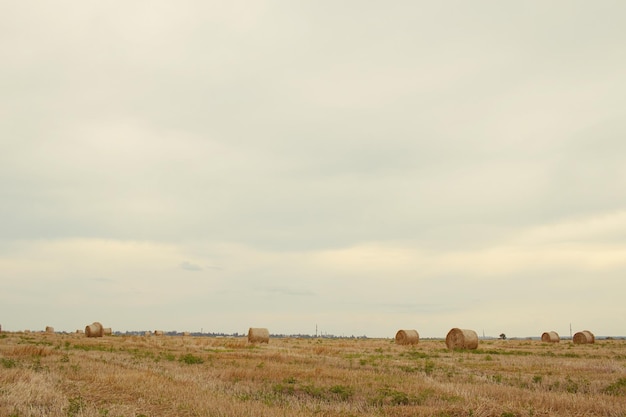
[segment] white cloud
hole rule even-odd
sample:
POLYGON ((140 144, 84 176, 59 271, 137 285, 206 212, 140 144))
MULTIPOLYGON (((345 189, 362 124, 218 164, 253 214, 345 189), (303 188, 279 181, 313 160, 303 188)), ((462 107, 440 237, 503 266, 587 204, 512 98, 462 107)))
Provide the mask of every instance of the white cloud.
POLYGON ((182 262, 181 262, 179 266, 183 269, 189 271, 200 271, 204 269, 199 265, 195 264, 194 264, 190 262, 186 261, 182 262))
POLYGON ((484 327, 489 320, 497 333, 534 333, 545 316, 561 322, 592 317, 605 333, 622 331, 613 318, 623 311, 621 299, 625 255, 624 128, 620 117, 626 101, 623 6, 616 3, 459 4, 407 2, 383 6, 361 2, 300 4, 270 1, 227 3, 188 1, 174 4, 106 4, 2 5, 0 128, 0 276, 6 284, 0 315, 19 318, 15 325, 32 327, 43 316, 73 330, 76 308, 94 316, 105 314, 120 327, 155 327, 154 321, 192 327, 240 329, 253 317, 279 332, 298 331, 298 323, 314 322, 338 334, 392 334, 388 328, 414 321, 428 334, 440 335, 457 320, 484 327))

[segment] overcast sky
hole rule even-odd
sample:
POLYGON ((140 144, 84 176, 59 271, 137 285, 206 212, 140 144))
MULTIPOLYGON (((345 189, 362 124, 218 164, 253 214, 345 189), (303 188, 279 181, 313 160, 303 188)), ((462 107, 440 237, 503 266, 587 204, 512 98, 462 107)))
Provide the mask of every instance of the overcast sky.
POLYGON ((245 333, 249 327, 267 327, 273 333, 322 333, 392 338, 398 329, 417 329, 422 337, 444 337, 452 327, 470 328, 488 336, 538 336, 553 329, 563 336, 586 328, 598 335, 626 335, 626 3, 622 1, 278 1, 195 1, 0 1, 0 323, 4 330, 77 330, 97 320, 114 330, 165 330, 245 333))

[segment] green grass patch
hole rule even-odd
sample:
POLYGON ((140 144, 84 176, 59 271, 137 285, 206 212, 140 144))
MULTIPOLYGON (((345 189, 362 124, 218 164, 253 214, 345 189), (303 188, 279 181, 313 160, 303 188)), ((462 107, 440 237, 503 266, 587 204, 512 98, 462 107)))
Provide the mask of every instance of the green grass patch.
POLYGON ((610 395, 618 396, 622 396, 626 395, 626 377, 622 377, 613 383, 609 385, 602 390, 603 393, 610 395))
POLYGON ((2 358, 1 360, 0 358, 0 363, 1 363, 3 367, 8 369, 17 367, 17 361, 13 360, 15 359, 6 358, 2 358))
POLYGON ((162 352, 159 357, 165 360, 170 361, 174 361, 176 360, 176 356, 172 353, 166 352, 162 352))
POLYGON ((486 350, 482 349, 476 349, 472 350, 464 350, 462 351, 474 354, 483 355, 499 355, 522 356, 526 356, 533 355, 533 353, 528 351, 518 350, 506 350, 490 349, 486 350))
POLYGON ((434 357, 424 352, 416 350, 410 350, 412 351, 405 352, 400 355, 401 356, 406 356, 412 359, 423 359, 432 357, 434 357))
POLYGON ((307 384, 298 384, 295 378, 287 378, 280 383, 273 385, 271 390, 273 394, 281 396, 290 396, 309 397, 330 402, 337 401, 349 401, 354 394, 354 389, 350 386, 340 384, 327 387, 316 385, 311 383, 307 384))
POLYGON ((352 397, 354 393, 354 389, 352 387, 344 385, 333 385, 335 386, 331 386, 328 390, 332 395, 336 396, 339 400, 343 401, 347 401, 348 400, 352 397))
POLYGON ((114 348, 101 345, 92 345, 74 344, 72 347, 77 350, 90 351, 114 352, 114 348))
POLYGON ((68 399, 69 403, 66 412, 68 417, 76 417, 82 415, 82 411, 86 408, 86 404, 84 399, 81 396, 77 397, 68 399))
POLYGON ((378 390, 376 395, 369 401, 371 405, 377 406, 396 405, 394 406, 407 405, 420 405, 424 403, 428 397, 432 395, 432 390, 424 390, 418 395, 412 395, 405 392, 387 387, 378 390))
POLYGON ((200 364, 204 363, 204 359, 198 356, 196 356, 190 353, 183 355, 179 358, 180 362, 187 364, 200 364))

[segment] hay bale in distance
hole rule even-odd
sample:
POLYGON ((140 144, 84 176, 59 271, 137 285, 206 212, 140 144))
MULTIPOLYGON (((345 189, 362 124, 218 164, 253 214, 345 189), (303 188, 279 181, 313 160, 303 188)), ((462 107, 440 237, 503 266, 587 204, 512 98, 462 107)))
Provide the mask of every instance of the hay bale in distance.
POLYGON ((551 343, 558 343, 560 342, 560 338, 557 332, 553 331, 548 331, 550 332, 544 332, 541 336, 541 340, 542 342, 551 343))
POLYGON ((103 328, 103 335, 108 336, 112 335, 112 328, 103 328))
POLYGON ((164 334, 165 333, 161 330, 155 330, 154 333, 155 336, 163 336, 164 334))
POLYGON ((403 345, 407 345, 409 344, 414 345, 419 343, 419 333, 415 330, 398 330, 395 337, 396 344, 403 345))
POLYGON ((184 332, 183 331, 182 336, 187 337, 191 335, 191 333, 189 332, 184 332))
POLYGON ((45 331, 47 333, 55 333, 54 328, 50 326, 46 326, 45 331))
POLYGON ((595 335, 591 332, 587 330, 585 330, 583 331, 587 333, 586 334, 591 338, 591 343, 595 343, 595 335))
POLYGON ((248 335, 248 343, 269 343, 269 332, 267 328, 249 328, 248 335))
POLYGON ((90 325, 87 325, 84 332, 87 337, 103 337, 104 333, 102 324, 98 322, 94 322, 90 325))
POLYGON ((452 328, 448 333, 446 337, 446 344, 447 348, 451 350, 456 349, 476 349, 478 346, 478 337, 477 333, 473 330, 456 328, 452 328))
POLYGON ((575 333, 573 337, 573 343, 578 344, 591 344, 595 343, 595 336, 591 332, 587 330, 583 330, 583 331, 575 333))

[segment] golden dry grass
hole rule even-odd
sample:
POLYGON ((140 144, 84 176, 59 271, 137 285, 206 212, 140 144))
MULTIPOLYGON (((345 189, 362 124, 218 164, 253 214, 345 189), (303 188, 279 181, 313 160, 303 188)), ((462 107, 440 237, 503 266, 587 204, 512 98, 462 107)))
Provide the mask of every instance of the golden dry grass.
POLYGON ((565 340, 558 344, 521 340, 481 341, 478 349, 469 351, 448 350, 443 340, 421 340, 419 345, 398 346, 393 339, 312 339, 274 338, 269 345, 251 345, 245 338, 163 337, 116 336, 93 339, 82 335, 7 333, 0 338, 0 416, 21 417, 262 416, 509 416, 626 416, 626 340, 598 340, 595 344, 577 345, 565 340))

